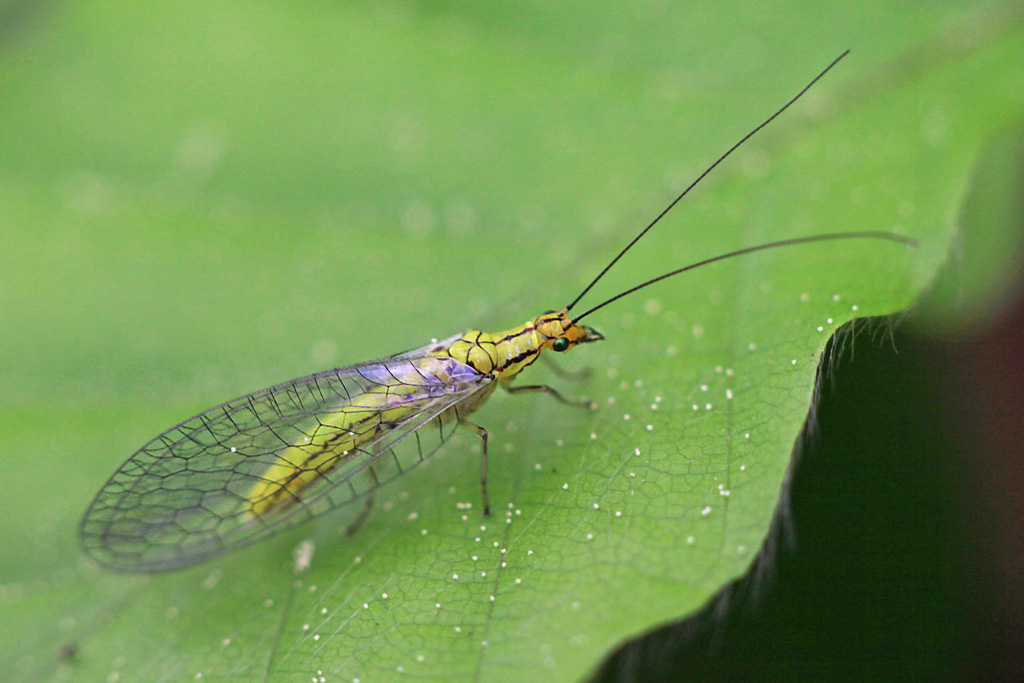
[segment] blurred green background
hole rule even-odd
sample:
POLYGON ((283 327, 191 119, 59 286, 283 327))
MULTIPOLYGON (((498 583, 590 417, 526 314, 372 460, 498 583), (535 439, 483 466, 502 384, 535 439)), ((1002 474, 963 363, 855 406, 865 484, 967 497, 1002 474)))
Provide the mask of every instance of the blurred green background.
MULTIPOLYGON (((865 228, 905 232, 923 239, 918 261, 863 247, 842 248, 867 279, 842 291, 863 296, 863 314, 883 314, 911 303, 945 261, 944 276, 916 328, 981 336, 1010 301, 1019 237, 1018 130, 1024 108, 1024 25, 1018 3, 631 3, 319 2, 28 3, 7 0, 0 5, 0 459, 4 472, 0 561, 1 666, 17 679, 91 680, 116 674, 123 680, 261 679, 327 671, 328 680, 352 679, 346 657, 418 653, 405 635, 374 640, 372 625, 332 651, 286 636, 248 604, 290 601, 292 574, 281 564, 299 535, 230 563, 220 595, 202 592, 220 567, 180 578, 111 578, 81 559, 75 541, 77 519, 98 487, 124 458, 160 430, 219 401, 318 369, 387 355, 472 326, 500 328, 566 303, 621 244, 702 168, 849 46, 854 54, 798 110, 724 170, 615 273, 603 296, 698 257, 795 233, 865 228), (994 193, 969 205, 963 201, 979 168, 994 193), (192 609, 208 630, 176 618, 192 609), (972 316, 949 312, 957 300, 972 316)), ((667 389, 686 411, 716 362, 714 321, 730 323, 724 341, 744 348, 756 309, 741 277, 715 270, 593 323, 618 343, 568 365, 595 367, 598 383, 582 388, 604 398, 618 384, 605 367, 667 389), (710 330, 701 341, 690 308, 723 305, 700 318, 710 330), (696 359, 666 368, 665 345, 696 359), (681 312, 644 325, 644 307, 681 312)), ((476 659, 477 644, 451 655, 460 679, 513 680, 557 660, 552 676, 569 680, 588 675, 617 644, 698 608, 746 569, 767 527, 789 450, 807 407, 784 393, 786 421, 773 429, 775 469, 751 518, 735 516, 752 552, 742 558, 704 547, 708 569, 655 568, 632 586, 641 604, 660 580, 666 593, 651 609, 621 607, 631 575, 620 570, 605 611, 585 612, 582 642, 522 659, 476 659)), ((933 549, 959 547, 965 530, 950 522, 966 486, 955 476, 922 492, 935 506, 936 543, 906 544, 934 533, 915 525, 878 553, 894 562, 908 546, 920 585, 909 606, 952 605, 917 657, 939 673, 966 648, 954 631, 973 601, 933 549)), ((549 405, 514 411, 506 401, 489 414, 519 455, 508 469, 521 475, 540 460, 551 485, 595 462, 585 436, 609 416, 552 426, 549 405), (570 444, 563 457, 530 449, 558 438, 570 444)), ((852 430, 853 453, 812 462, 860 462, 885 481, 885 458, 866 438, 893 439, 862 418, 891 358, 858 358, 852 377, 837 382, 836 424, 852 430)), ((717 676, 730 649, 700 640, 692 623, 640 657, 654 668, 610 665, 609 676, 668 677, 701 652, 717 676)), ((795 637, 808 647, 789 659, 827 673, 854 655, 812 644, 839 632, 860 633, 900 621, 813 605, 824 627, 795 637)), ((829 310, 828 295, 850 281, 825 257, 775 262, 777 294, 814 287, 816 313, 829 310)), ((805 340, 810 313, 761 319, 781 358, 799 348, 807 388, 827 333, 805 340)), ((725 433, 662 416, 667 436, 652 448, 715 449, 725 433)), ((898 420, 898 453, 932 442, 898 420)), ((867 660, 901 662, 901 647, 862 650, 867 660)), ((383 519, 373 530, 398 558, 404 553, 383 519)), ((320 565, 322 583, 342 580, 347 565, 320 565)), ((653 390, 620 397, 620 408, 652 402, 653 390)), ((921 352, 918 373, 931 377, 943 363, 921 352)), ((440 677, 450 645, 429 645, 442 661, 422 678, 440 677)), ((599 467, 583 489, 615 488, 599 467)), ((507 642, 533 637, 508 617, 507 642)), ((924 406, 904 422, 927 426, 934 411, 924 406)), ((610 443, 632 445, 635 434, 615 426, 610 443)), ((892 405, 928 405, 908 388, 892 405)), ((362 680, 383 679, 395 670, 378 663, 362 680)), ((400 618, 374 615, 385 637, 400 618)), ((922 390, 930 398, 956 390, 940 383, 922 390)), ((762 560, 768 584, 787 579, 762 560)), ((751 415, 773 418, 775 406, 753 406, 751 415)), ((444 540, 464 555, 463 538, 453 533, 444 540)), ((424 510, 443 494, 423 495, 424 510)))

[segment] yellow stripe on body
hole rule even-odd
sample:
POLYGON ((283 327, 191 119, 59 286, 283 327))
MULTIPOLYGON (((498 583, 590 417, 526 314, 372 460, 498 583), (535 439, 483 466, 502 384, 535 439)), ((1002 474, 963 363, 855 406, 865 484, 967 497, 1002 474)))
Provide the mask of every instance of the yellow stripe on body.
MULTIPOLYGON (((478 386, 482 375, 447 358, 445 346, 417 358, 386 359, 377 364, 366 364, 349 376, 350 387, 334 407, 328 405, 310 417, 308 432, 301 442, 294 442, 278 454, 274 463, 264 471, 247 496, 251 514, 261 515, 282 510, 301 500, 306 489, 357 456, 368 457, 374 454, 372 444, 400 425, 415 423, 415 417, 444 397, 470 392, 478 386)), ((460 416, 453 406, 430 422, 444 424, 460 416)))
POLYGON ((423 395, 423 387, 397 383, 393 385, 381 386, 361 394, 335 412, 318 415, 318 426, 308 442, 291 445, 278 455, 278 461, 265 471, 248 496, 253 515, 262 515, 276 508, 284 508, 299 500, 304 489, 356 455, 361 447, 421 410, 421 403, 410 401, 409 396, 423 395))
MULTIPOLYGON (((385 369, 387 360, 375 367, 385 370, 373 379, 376 384, 332 412, 328 410, 318 416, 315 431, 306 443, 293 443, 277 456, 277 462, 268 468, 248 495, 253 516, 282 510, 299 501, 306 489, 362 452, 363 447, 416 416, 434 398, 439 387, 450 387, 453 393, 459 385, 439 359, 451 358, 475 370, 483 378, 497 379, 506 386, 558 337, 569 337, 575 344, 586 339, 591 330, 575 326, 564 312, 545 314, 516 327, 494 334, 473 330, 435 345, 423 358, 404 360, 385 369), (408 363, 405 373, 393 374, 403 363, 408 363)), ((463 419, 485 401, 496 386, 496 382, 470 402, 454 405, 432 420, 429 426, 463 419)))

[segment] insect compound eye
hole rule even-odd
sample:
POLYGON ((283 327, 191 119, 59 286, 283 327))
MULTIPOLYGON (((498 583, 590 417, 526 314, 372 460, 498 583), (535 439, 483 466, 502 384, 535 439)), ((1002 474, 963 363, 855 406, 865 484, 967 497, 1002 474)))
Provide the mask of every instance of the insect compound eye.
POLYGON ((557 352, 563 352, 567 350, 570 346, 570 341, 566 338, 562 337, 554 340, 552 344, 552 349, 557 352))

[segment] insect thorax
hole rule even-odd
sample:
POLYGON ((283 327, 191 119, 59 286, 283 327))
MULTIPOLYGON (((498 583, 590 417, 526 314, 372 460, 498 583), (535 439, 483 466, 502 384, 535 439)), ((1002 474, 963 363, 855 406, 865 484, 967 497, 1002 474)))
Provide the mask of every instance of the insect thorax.
POLYGON ((495 333, 487 333, 477 330, 471 330, 454 340, 443 353, 472 367, 478 371, 508 383, 538 358, 541 352, 552 347, 553 342, 560 339, 569 343, 561 351, 577 344, 602 338, 600 334, 585 326, 576 325, 564 311, 546 313, 519 326, 495 333))
POLYGON ((526 367, 536 360, 541 350, 542 339, 537 333, 532 320, 524 324, 507 330, 495 333, 488 333, 477 330, 470 330, 451 344, 447 350, 447 355, 472 367, 482 373, 504 381, 510 381, 526 367))

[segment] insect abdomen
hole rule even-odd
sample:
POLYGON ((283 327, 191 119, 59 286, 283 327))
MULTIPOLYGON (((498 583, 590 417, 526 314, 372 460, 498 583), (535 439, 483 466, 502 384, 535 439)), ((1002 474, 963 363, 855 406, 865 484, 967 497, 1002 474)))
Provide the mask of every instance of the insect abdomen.
MULTIPOLYGON (((374 444, 381 436, 422 412, 425 401, 446 396, 456 385, 449 382, 465 381, 465 377, 456 377, 460 368, 448 361, 432 359, 406 365, 406 372, 396 373, 390 369, 373 377, 377 385, 320 417, 316 427, 299 442, 291 444, 277 456, 277 461, 265 471, 249 493, 252 515, 263 516, 277 508, 284 509, 302 498, 305 488, 327 476, 358 455, 373 455, 365 450, 366 444, 374 444)), ((449 409, 429 423, 443 423, 460 417, 449 409)), ((363 491, 353 491, 353 495, 360 495, 363 491)))
POLYGON ((276 507, 284 508, 301 499, 301 494, 306 487, 336 469, 358 453, 361 447, 419 411, 419 407, 411 404, 408 396, 414 388, 403 385, 382 387, 378 391, 367 392, 337 412, 324 417, 313 436, 304 437, 307 442, 293 444, 279 454, 278 461, 262 474, 263 481, 258 482, 249 494, 253 515, 265 515, 276 507))

